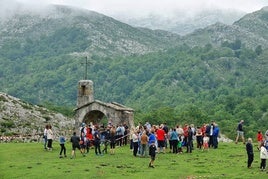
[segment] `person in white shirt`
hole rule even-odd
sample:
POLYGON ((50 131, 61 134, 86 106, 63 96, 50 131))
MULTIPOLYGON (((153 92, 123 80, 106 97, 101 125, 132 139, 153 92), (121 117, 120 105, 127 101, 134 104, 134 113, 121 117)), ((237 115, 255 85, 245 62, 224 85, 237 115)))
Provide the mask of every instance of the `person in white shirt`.
POLYGON ((47 137, 48 125, 46 125, 44 131, 43 135, 44 143, 44 148, 46 151, 47 147, 47 137))
POLYGON ((47 145, 47 149, 51 151, 52 149, 53 134, 52 127, 51 125, 48 125, 47 136, 48 144, 47 145))
POLYGON ((260 153, 260 160, 261 158, 260 170, 263 171, 266 169, 266 159, 268 158, 268 154, 267 150, 264 145, 264 143, 261 144, 260 153))
POLYGON ((132 135, 133 145, 133 154, 136 158, 137 155, 138 149, 138 142, 139 138, 138 135, 138 131, 137 133, 136 129, 132 135))

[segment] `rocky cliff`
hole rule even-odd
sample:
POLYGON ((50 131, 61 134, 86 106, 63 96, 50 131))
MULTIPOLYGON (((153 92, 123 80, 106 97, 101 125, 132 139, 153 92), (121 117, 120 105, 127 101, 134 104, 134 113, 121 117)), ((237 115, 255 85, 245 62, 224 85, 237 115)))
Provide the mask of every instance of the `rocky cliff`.
POLYGON ((32 105, 19 99, 4 93, 0 93, 0 136, 11 136, 18 140, 28 141, 31 140, 37 141, 41 139, 43 135, 43 131, 46 124, 52 124, 52 129, 54 133, 55 139, 61 132, 66 135, 71 133, 75 123, 73 119, 66 117, 59 113, 52 112, 45 108, 36 105, 32 105))

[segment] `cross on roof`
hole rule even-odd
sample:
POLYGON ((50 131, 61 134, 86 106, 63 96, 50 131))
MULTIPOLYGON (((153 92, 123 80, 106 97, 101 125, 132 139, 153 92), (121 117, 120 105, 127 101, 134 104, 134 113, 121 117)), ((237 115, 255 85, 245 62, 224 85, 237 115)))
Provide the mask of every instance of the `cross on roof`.
POLYGON ((87 69, 88 65, 92 64, 93 63, 88 61, 88 57, 86 55, 86 58, 85 63, 81 63, 81 64, 85 64, 85 73, 84 80, 88 79, 87 78, 87 69))

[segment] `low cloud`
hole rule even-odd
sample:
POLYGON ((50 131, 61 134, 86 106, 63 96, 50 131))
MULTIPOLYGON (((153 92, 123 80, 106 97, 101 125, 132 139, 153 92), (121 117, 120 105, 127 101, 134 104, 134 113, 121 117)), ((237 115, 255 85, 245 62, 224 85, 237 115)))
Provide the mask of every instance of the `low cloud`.
POLYGON ((225 1, 217 0, 37 0, 0 0, 0 15, 3 16, 7 14, 15 8, 17 3, 25 4, 21 7, 28 8, 34 10, 39 10, 49 4, 59 4, 73 6, 96 11, 108 15, 122 14, 126 14, 130 16, 136 16, 150 14, 157 14, 168 15, 180 11, 188 13, 195 13, 200 11, 204 9, 208 9, 212 8, 216 9, 220 8, 227 9, 235 9, 241 11, 247 12, 247 13, 258 10, 263 7, 268 5, 268 0, 223 0, 225 1))

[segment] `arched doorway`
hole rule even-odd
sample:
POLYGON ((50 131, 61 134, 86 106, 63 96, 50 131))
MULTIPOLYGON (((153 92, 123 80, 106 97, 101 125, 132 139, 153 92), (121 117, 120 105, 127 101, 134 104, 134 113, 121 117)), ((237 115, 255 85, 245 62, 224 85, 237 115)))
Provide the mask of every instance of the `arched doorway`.
POLYGON ((93 123, 95 126, 95 124, 102 125, 106 126, 108 123, 108 119, 103 112, 102 112, 98 110, 91 110, 93 111, 89 111, 84 117, 83 122, 87 124, 93 123))

